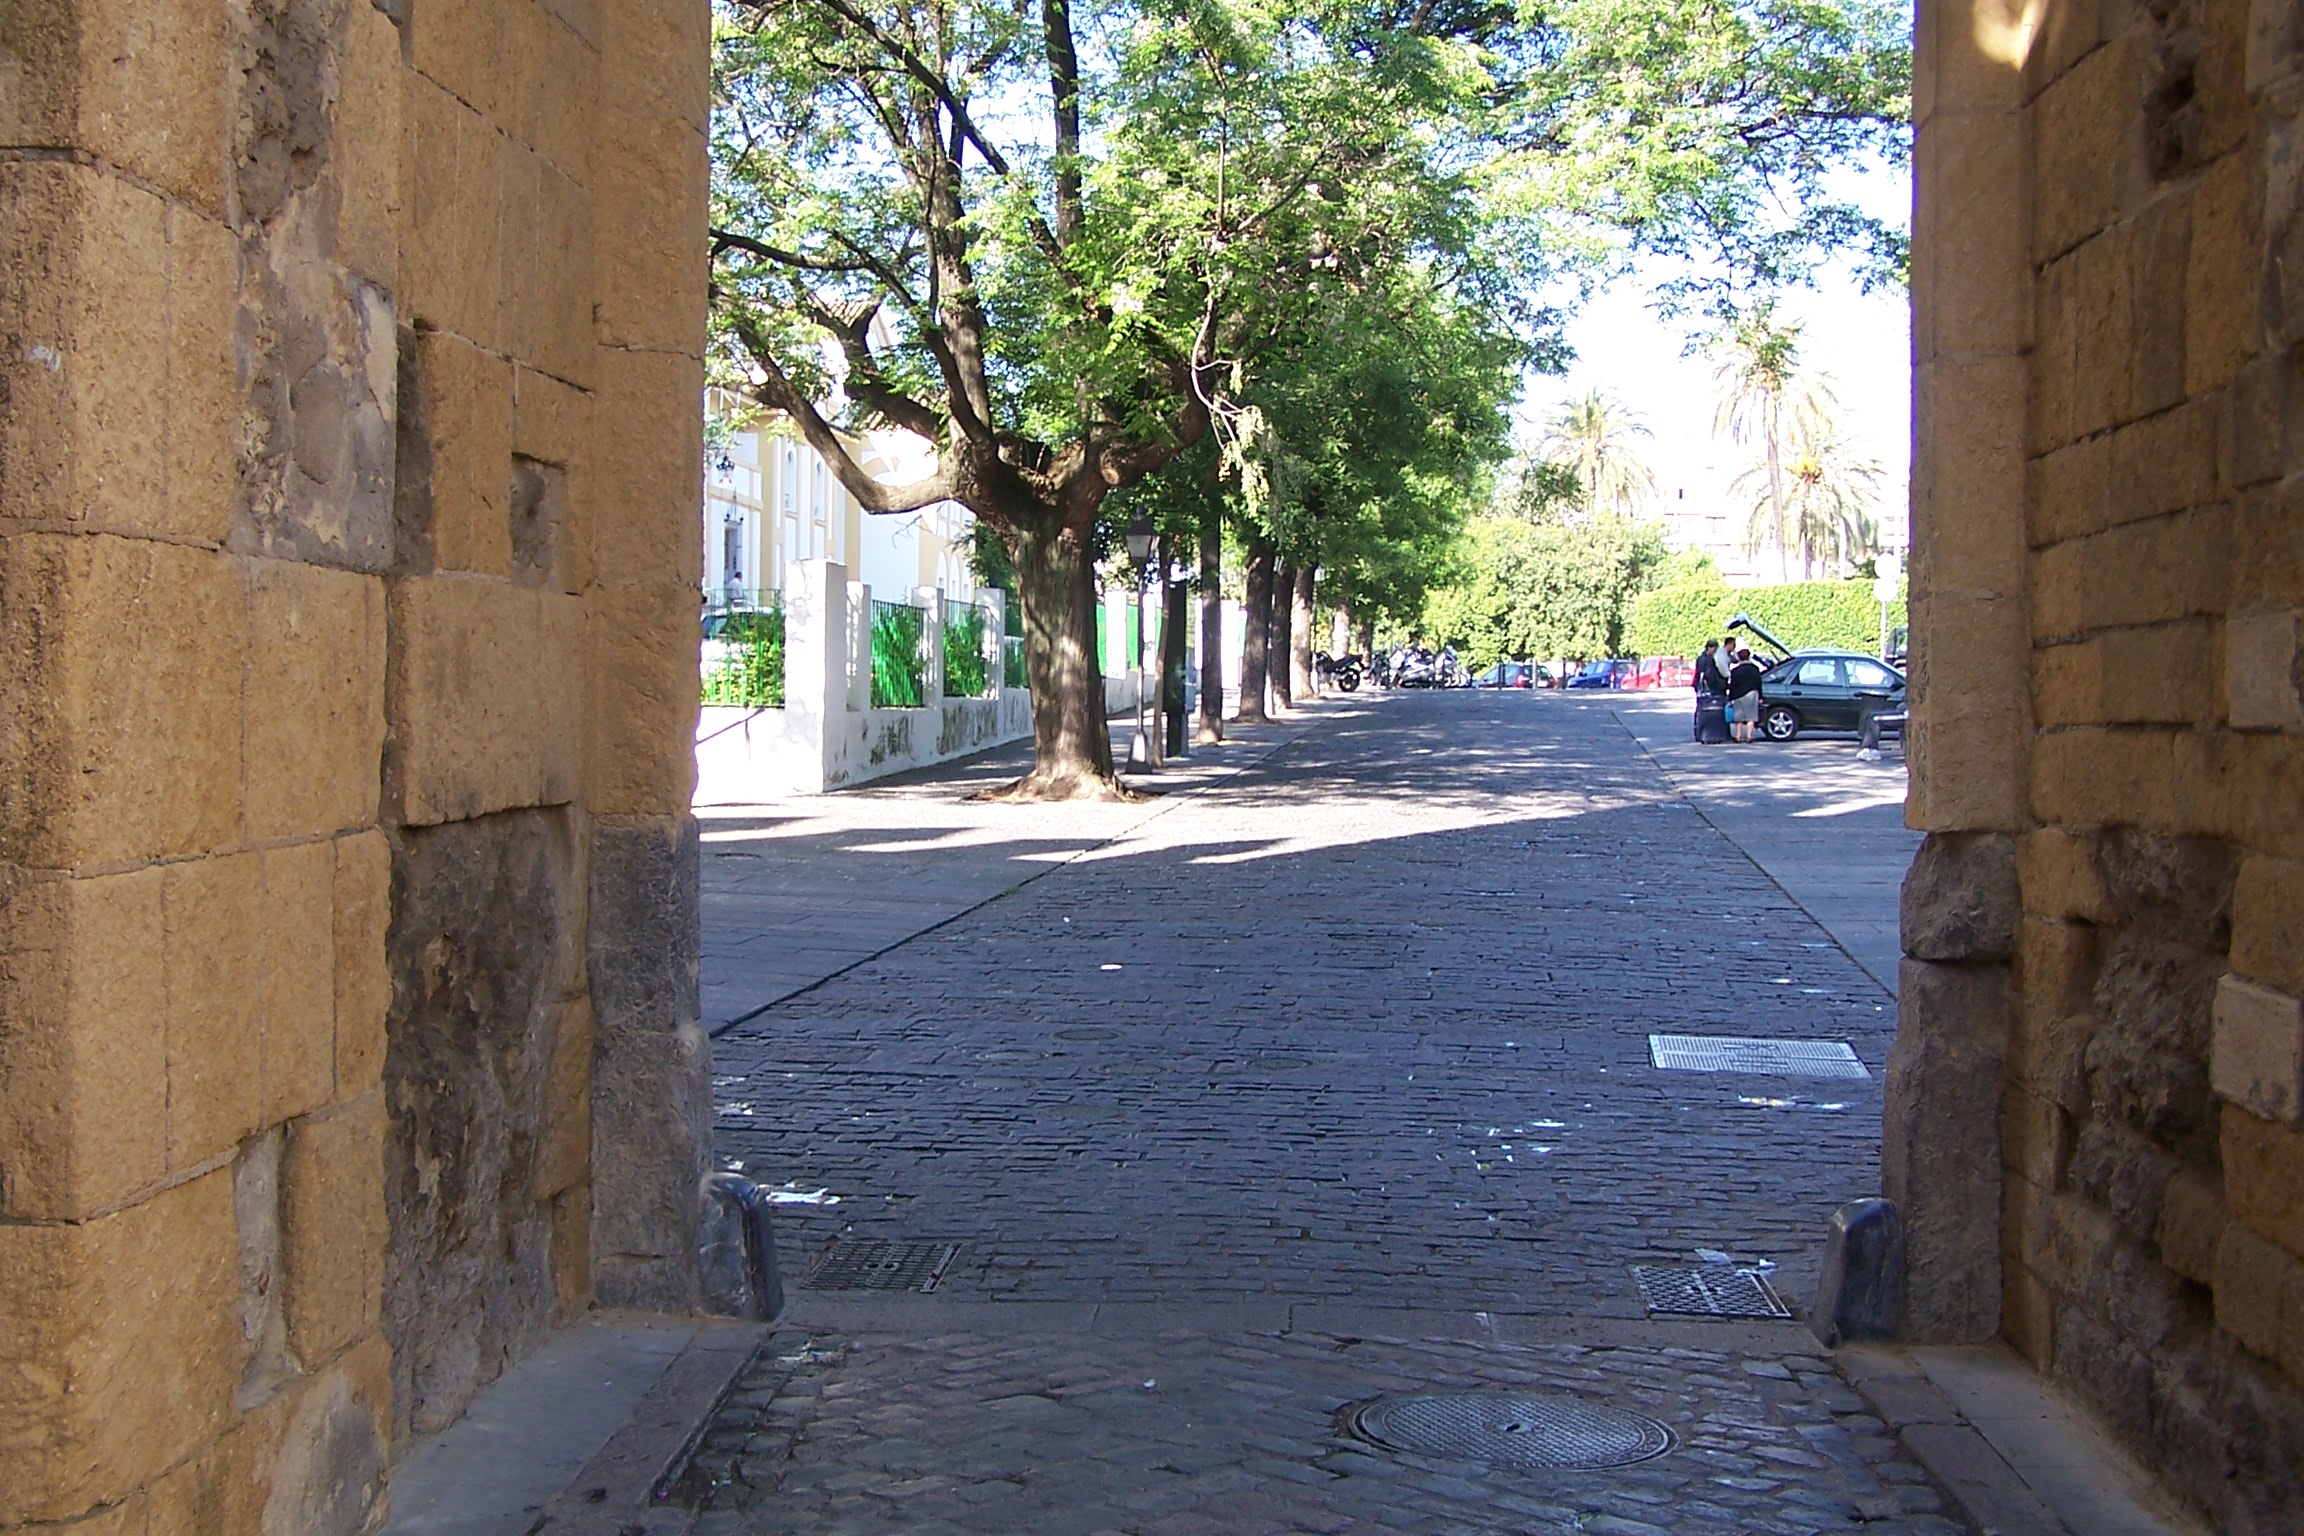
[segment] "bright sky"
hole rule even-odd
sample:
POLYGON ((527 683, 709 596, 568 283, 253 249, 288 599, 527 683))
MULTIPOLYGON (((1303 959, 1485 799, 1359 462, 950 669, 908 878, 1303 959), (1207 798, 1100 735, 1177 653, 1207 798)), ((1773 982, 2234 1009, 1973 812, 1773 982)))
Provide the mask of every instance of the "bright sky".
MULTIPOLYGON (((1566 334, 1577 356, 1564 377, 1532 377, 1517 415, 1521 442, 1533 444, 1546 417, 1565 401, 1596 386, 1613 394, 1641 415, 1654 437, 1644 444, 1661 496, 1687 510, 1731 510, 1740 529, 1744 502, 1729 495, 1729 486, 1748 465, 1747 450, 1711 433, 1717 398, 1712 366, 1704 357, 1684 355, 1691 329, 1705 324, 1701 314, 1667 322, 1656 317, 1644 286, 1629 284, 1595 297, 1570 324, 1566 334)), ((1909 464, 1909 305, 1902 290, 1863 294, 1845 270, 1827 273, 1814 291, 1794 290, 1778 302, 1778 314, 1803 322, 1802 363, 1829 377, 1847 436, 1882 469, 1880 520, 1891 541, 1900 546, 1909 464)), ((1909 206, 1909 179, 1904 173, 1874 171, 1850 188, 1872 212, 1901 219, 1909 206)))

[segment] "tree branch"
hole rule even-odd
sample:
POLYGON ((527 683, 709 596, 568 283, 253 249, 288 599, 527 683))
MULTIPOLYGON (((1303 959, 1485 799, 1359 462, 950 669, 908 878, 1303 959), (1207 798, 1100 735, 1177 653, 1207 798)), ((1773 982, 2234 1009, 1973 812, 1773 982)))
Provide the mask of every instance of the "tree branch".
POLYGON ((907 485, 891 486, 877 480, 862 468, 838 433, 783 371, 764 335, 751 320, 738 315, 732 326, 764 377, 755 390, 756 399, 793 419, 807 442, 831 468, 836 478, 866 511, 877 514, 914 511, 951 498, 951 478, 940 457, 937 473, 907 485))

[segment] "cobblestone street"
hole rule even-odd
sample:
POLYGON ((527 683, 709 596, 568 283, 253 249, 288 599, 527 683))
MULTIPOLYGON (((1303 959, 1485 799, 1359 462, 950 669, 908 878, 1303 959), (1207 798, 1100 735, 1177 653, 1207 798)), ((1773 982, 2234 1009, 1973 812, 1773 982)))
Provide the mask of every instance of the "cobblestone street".
MULTIPOLYGON (((1602 699, 1452 694, 1326 703, 1278 749, 1175 800, 1112 811, 1094 836, 1065 831, 1057 867, 748 1018, 717 1040, 719 1161, 766 1183, 832 1191, 839 1205, 787 1208, 778 1230, 785 1271, 797 1280, 837 1240, 935 1241, 959 1252, 933 1297, 795 1289, 787 1322, 733 1412, 756 1412, 746 1481, 777 1496, 708 1515, 703 1529, 775 1531, 1942 1531, 1935 1494, 1794 1323, 1648 1320, 1630 1266, 1698 1264, 1698 1249, 1768 1263, 1787 1300, 1808 1300, 1830 1210, 1876 1189, 1880 1075, 1893 1027, 1893 999, 1786 892, 1688 804, 1602 699), (1561 1390, 1651 1413, 1678 1436, 1668 1454, 1617 1472, 1529 1473, 1419 1462, 1341 1436, 1337 1410, 1380 1393, 1478 1386, 1561 1390), (1866 1081, 1656 1071, 1651 1032, 1847 1041, 1871 1073, 1866 1081)), ((1034 808, 982 807, 953 843, 1034 839, 1034 808)), ((731 823, 709 851, 751 854, 772 881, 778 850, 731 823)), ((1722 767, 1766 772, 1768 749, 1736 749, 1722 767)))

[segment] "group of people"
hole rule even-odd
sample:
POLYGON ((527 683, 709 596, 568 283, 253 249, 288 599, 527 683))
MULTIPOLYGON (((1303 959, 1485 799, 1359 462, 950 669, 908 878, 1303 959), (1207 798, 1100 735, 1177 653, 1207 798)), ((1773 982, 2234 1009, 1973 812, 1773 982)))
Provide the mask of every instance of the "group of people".
POLYGON ((1694 685, 1701 710, 1705 698, 1724 700, 1731 741, 1748 743, 1754 740, 1762 705, 1761 679, 1765 669, 1748 647, 1739 645, 1731 638, 1727 641, 1707 639, 1694 668, 1694 685))

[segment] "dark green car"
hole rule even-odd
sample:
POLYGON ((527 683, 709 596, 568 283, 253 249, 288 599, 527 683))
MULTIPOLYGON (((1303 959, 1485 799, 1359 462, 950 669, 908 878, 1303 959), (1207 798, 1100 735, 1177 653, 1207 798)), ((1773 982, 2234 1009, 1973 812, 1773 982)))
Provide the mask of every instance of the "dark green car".
POLYGON ((1795 653, 1763 674, 1760 730, 1771 741, 1790 741, 1804 730, 1860 732, 1866 718, 1875 713, 1904 710, 1907 684, 1904 675, 1875 658, 1855 652, 1810 650, 1795 653))

